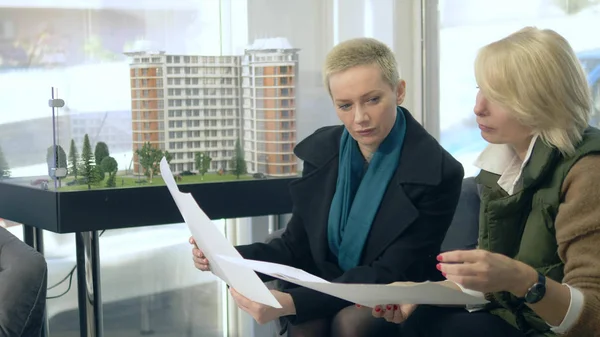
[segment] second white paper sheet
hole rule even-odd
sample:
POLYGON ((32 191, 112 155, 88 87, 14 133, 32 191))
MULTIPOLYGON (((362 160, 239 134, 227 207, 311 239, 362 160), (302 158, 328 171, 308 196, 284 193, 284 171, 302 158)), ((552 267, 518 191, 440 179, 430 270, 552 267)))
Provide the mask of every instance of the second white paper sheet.
POLYGON ((166 159, 162 158, 160 165, 161 174, 178 208, 190 230, 198 246, 204 253, 209 260, 212 272, 231 287, 250 300, 277 308, 281 308, 280 304, 266 286, 251 268, 220 259, 224 257, 243 259, 239 253, 224 236, 197 204, 191 194, 181 192, 176 183, 166 159))
POLYGON ((485 299, 473 296, 440 284, 432 282, 414 283, 407 282, 388 285, 376 284, 356 284, 332 283, 296 268, 268 262, 249 260, 239 257, 221 256, 222 259, 242 267, 243 266, 264 274, 343 299, 353 303, 369 307, 380 305, 400 303, 405 304, 456 305, 476 305, 488 303, 485 299))

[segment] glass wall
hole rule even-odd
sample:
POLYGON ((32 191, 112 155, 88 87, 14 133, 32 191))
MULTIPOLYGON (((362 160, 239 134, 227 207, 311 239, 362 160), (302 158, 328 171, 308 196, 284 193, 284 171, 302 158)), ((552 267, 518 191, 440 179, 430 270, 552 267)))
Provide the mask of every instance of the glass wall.
POLYGON ((473 112, 477 90, 474 77, 473 66, 477 51, 484 45, 506 36, 526 26, 533 26, 552 29, 565 36, 577 53, 588 75, 588 81, 593 91, 594 109, 591 124, 599 127, 600 77, 600 41, 592 34, 600 29, 600 5, 598 1, 553 0, 505 1, 449 0, 439 0, 440 22, 440 123, 442 145, 464 164, 466 175, 475 175, 478 171, 472 164, 487 143, 482 139, 473 112))
POLYGON ((322 82, 321 69, 327 51, 336 43, 353 37, 371 36, 386 42, 395 50, 410 88, 407 106, 414 105, 418 120, 418 82, 412 80, 417 59, 413 54, 413 32, 418 23, 412 14, 419 4, 389 0, 307 1, 283 0, 178 0, 173 2, 128 0, 124 1, 106 0, 87 5, 79 1, 63 1, 53 7, 37 0, 3 1, 0 16, 0 92, 4 111, 0 116, 0 169, 2 181, 38 188, 66 191, 163 185, 156 163, 164 154, 181 183, 194 183, 298 176, 301 170, 292 148, 320 126, 339 123, 322 82), (57 99, 51 109, 48 101, 53 98, 57 99))
POLYGON ((240 132, 240 58, 247 43, 245 0, 226 6, 219 1, 180 0, 167 3, 160 1, 100 1, 89 5, 78 1, 64 1, 52 8, 37 1, 17 1, 1 10, 0 17, 0 90, 5 111, 0 118, 0 144, 6 168, 10 171, 11 182, 26 184, 36 188, 53 187, 56 179, 61 191, 116 187, 148 186, 162 183, 160 177, 153 181, 153 159, 169 151, 173 170, 186 176, 186 182, 224 180, 231 180, 230 164, 240 132), (200 153, 207 156, 198 162, 205 177, 191 177, 199 174, 195 162, 200 153), (47 104, 52 97, 64 100, 53 110, 47 104), (55 144, 57 149, 55 159, 51 153, 55 144), (111 158, 102 164, 105 157, 111 158))
MULTIPOLYGON (((101 290, 103 306, 104 332, 106 336, 137 336, 151 333, 158 336, 224 336, 226 331, 226 303, 223 299, 224 286, 212 273, 201 273, 194 268, 191 259, 191 248, 187 241, 190 231, 185 224, 105 231, 100 238, 101 290)), ((73 235, 58 235, 46 232, 44 236, 49 273, 48 287, 61 284, 48 291, 49 336, 79 336, 76 273, 70 291, 68 281, 59 283, 75 265, 75 247, 73 235)), ((214 221, 224 232, 225 220, 214 221)))
MULTIPOLYGON (((170 150, 171 123, 182 119, 169 119, 169 96, 175 87, 168 72, 177 69, 180 79, 209 77, 215 84, 211 93, 200 92, 201 85, 186 87, 185 82, 179 86, 186 96, 175 101, 184 103, 210 100, 209 118, 188 113, 198 111, 186 109, 187 125, 196 130, 220 130, 217 135, 210 135, 211 143, 200 147, 215 158, 213 162, 230 159, 238 136, 239 113, 232 100, 240 90, 233 87, 232 74, 220 75, 232 69, 230 63, 222 62, 242 53, 247 42, 245 0, 227 7, 219 1, 68 1, 52 2, 28 0, 24 1, 3 1, 0 10, 0 100, 3 104, 0 120, 0 179, 5 182, 45 189, 64 191, 157 185, 162 183, 161 177, 153 178, 144 167, 138 170, 134 153, 147 142, 157 152, 170 150), (194 58, 195 66, 172 67, 169 60, 175 57, 194 58), (48 106, 51 98, 63 99, 54 110, 48 106), (227 30, 223 28, 224 17, 228 20, 227 30), (187 75, 193 69, 196 76, 187 75)), ((152 333, 156 336, 222 336, 227 334, 227 308, 222 285, 212 274, 199 272, 193 267, 188 240, 190 234, 185 224, 108 231, 101 233, 100 252, 104 329, 106 336, 135 336, 152 333)), ((74 236, 44 232, 45 254, 48 265, 48 320, 50 336, 79 336, 74 236)), ((171 151, 173 168, 199 151, 186 147, 191 140, 186 138, 185 151, 171 151)), ((213 164, 206 172, 203 181, 234 180, 229 172, 219 175, 213 164)), ((21 225, 3 221, 13 234, 22 237, 21 225)), ((194 182, 199 170, 193 169, 187 180, 194 182)), ((216 221, 217 225, 224 229, 225 221, 216 221)))

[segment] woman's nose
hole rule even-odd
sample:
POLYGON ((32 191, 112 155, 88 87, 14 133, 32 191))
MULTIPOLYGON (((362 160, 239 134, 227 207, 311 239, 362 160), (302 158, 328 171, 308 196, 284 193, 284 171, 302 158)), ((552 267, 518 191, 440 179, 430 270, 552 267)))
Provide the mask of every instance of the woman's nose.
POLYGON ((473 110, 475 115, 479 117, 485 116, 484 115, 484 111, 486 110, 479 108, 476 104, 473 110))
POLYGON ((478 97, 476 100, 473 110, 474 114, 479 117, 483 116, 486 114, 487 108, 484 100, 478 97))

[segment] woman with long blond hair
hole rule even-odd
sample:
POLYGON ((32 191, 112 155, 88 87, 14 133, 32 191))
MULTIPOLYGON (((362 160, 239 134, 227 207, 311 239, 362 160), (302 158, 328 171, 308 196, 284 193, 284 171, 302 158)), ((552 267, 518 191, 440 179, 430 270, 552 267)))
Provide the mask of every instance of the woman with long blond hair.
POLYGON ((484 296, 490 303, 480 308, 447 308, 409 305, 381 306, 373 308, 373 315, 398 323, 404 322, 401 335, 405 337, 420 336, 450 337, 493 336, 511 337, 564 335, 576 337, 599 336, 600 326, 600 130, 587 126, 592 104, 585 73, 569 43, 559 34, 551 30, 528 27, 481 49, 475 63, 475 77, 479 87, 474 112, 483 138, 490 143, 475 162, 482 170, 476 179, 481 187, 479 246, 477 250, 448 252, 439 255, 437 268, 447 279, 446 283, 477 296, 484 296))

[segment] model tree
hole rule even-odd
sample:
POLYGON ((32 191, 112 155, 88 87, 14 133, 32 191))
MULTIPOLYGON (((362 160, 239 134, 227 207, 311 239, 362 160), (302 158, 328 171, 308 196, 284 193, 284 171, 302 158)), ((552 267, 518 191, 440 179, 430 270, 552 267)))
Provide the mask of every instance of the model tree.
POLYGON ((94 156, 95 156, 96 166, 100 166, 102 162, 105 158, 110 156, 110 154, 108 146, 105 142, 98 142, 95 147, 94 156))
POLYGON ((232 159, 232 173, 239 179, 240 176, 245 174, 247 173, 246 162, 245 163, 243 148, 242 150, 240 139, 238 138, 235 145, 234 155, 232 159))
POLYGON ((138 157, 139 164, 142 168, 144 170, 144 174, 148 177, 148 182, 151 183, 153 178, 155 174, 159 172, 159 165, 161 160, 164 155, 169 163, 171 156, 168 152, 163 153, 163 151, 146 141, 143 146, 135 151, 138 157))
POLYGON ((48 170, 48 175, 53 179, 57 179, 59 183, 59 188, 61 184, 61 179, 65 176, 56 176, 56 169, 62 169, 67 170, 67 156, 62 146, 58 145, 56 146, 50 146, 47 150, 47 154, 46 158, 48 170), (53 173, 53 168, 55 170, 53 173))
POLYGON ((109 176, 106 182, 106 187, 116 187, 116 176, 118 169, 118 164, 116 160, 112 157, 108 156, 103 159, 101 165, 103 172, 107 173, 109 176))
POLYGON ((66 153, 60 144, 56 146, 56 151, 54 150, 54 146, 50 146, 47 150, 47 154, 46 159, 48 167, 48 174, 52 177, 51 170, 53 168, 67 168, 67 158, 66 153))
POLYGON ((198 152, 196 153, 195 154, 195 164, 198 171, 201 176, 201 180, 203 180, 203 176, 207 173, 209 168, 210 168, 210 164, 212 161, 212 159, 207 152, 204 153, 198 152))
POLYGON ((167 151, 164 151, 163 155, 165 158, 167 162, 168 163, 170 164, 173 158, 173 155, 167 151))
POLYGON ((76 181, 78 176, 79 160, 79 156, 77 148, 75 144, 75 142, 72 138, 70 145, 69 156, 68 155, 69 167, 68 165, 70 175, 74 176, 74 177, 76 181))
POLYGON ((81 156, 81 169, 80 174, 84 179, 89 189, 91 189, 91 185, 95 184, 100 181, 100 177, 97 172, 94 155, 92 152, 91 144, 90 143, 88 134, 84 135, 84 139, 81 156))
POLYGON ((1 146, 0 148, 0 180, 5 178, 9 178, 11 174, 9 165, 4 155, 1 146))
POLYGON ((98 142, 95 147, 94 155, 95 159, 96 167, 97 171, 103 181, 105 170, 104 172, 103 167, 101 164, 104 158, 108 157, 110 156, 109 149, 107 144, 103 142, 98 142))

